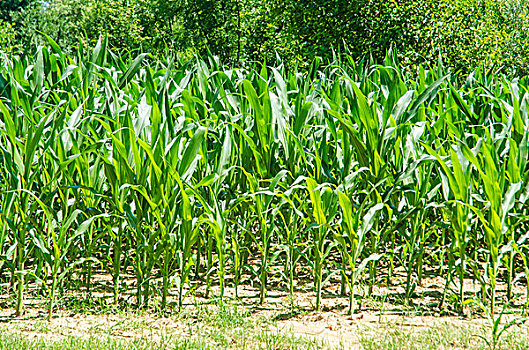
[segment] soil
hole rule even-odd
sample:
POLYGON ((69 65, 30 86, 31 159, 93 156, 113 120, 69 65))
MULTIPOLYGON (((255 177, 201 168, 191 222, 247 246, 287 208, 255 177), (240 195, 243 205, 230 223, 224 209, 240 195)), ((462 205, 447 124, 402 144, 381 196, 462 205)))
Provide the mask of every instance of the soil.
MULTIPOLYGON (((445 328, 478 330, 489 326, 490 322, 479 307, 468 305, 462 314, 455 311, 455 306, 450 303, 450 296, 456 293, 456 289, 447 293, 447 301, 441 309, 439 303, 445 283, 441 277, 423 279, 422 285, 416 288, 411 306, 405 306, 403 302, 404 289, 397 279, 391 286, 379 285, 374 287, 371 297, 367 297, 367 287, 359 287, 356 291, 361 301, 359 307, 353 315, 348 315, 348 297, 340 295, 340 285, 335 281, 328 284, 324 290, 321 312, 314 311, 315 299, 311 284, 298 284, 292 299, 285 288, 275 287, 268 291, 265 303, 259 304, 259 289, 257 285, 245 284, 238 288, 238 298, 235 298, 235 288, 226 287, 224 303, 237 306, 247 320, 268 332, 289 333, 299 337, 313 338, 327 347, 360 348, 362 337, 376 337, 390 329, 408 329, 414 332, 422 329, 445 328)), ((147 336, 155 340, 166 336, 177 337, 193 337, 193 324, 202 327, 196 313, 201 307, 218 308, 218 303, 207 297, 206 286, 199 287, 186 297, 182 314, 176 311, 176 291, 170 294, 169 307, 173 310, 172 314, 157 312, 156 308, 140 312, 116 311, 104 305, 111 304, 112 295, 110 291, 111 280, 105 275, 98 275, 91 298, 100 302, 86 306, 84 291, 70 292, 61 299, 50 323, 46 323, 46 300, 38 296, 26 298, 26 313, 20 318, 13 317, 14 311, 7 296, 0 296, 0 329, 19 332, 28 337, 54 339, 58 337, 103 335, 123 339, 136 339, 147 336)), ((525 302, 525 286, 514 287, 514 294, 520 296, 504 316, 503 323, 519 317, 520 309, 525 302)), ((470 280, 464 282, 469 298, 481 288, 470 280)), ((132 288, 127 298, 123 299, 122 304, 132 307, 134 296, 132 288)), ((209 296, 219 295, 219 286, 212 286, 209 296)), ((499 295, 506 290, 505 285, 499 285, 499 295)))

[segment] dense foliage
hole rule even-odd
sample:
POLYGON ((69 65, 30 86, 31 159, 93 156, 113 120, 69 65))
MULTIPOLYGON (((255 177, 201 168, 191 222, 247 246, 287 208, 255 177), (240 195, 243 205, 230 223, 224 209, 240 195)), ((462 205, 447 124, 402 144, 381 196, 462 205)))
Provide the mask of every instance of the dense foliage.
POLYGON ((513 79, 479 69, 464 79, 447 74, 441 66, 419 70, 418 80, 406 80, 391 54, 381 66, 365 61, 356 65, 351 57, 324 67, 315 61, 307 72, 286 69, 284 65, 229 69, 213 58, 172 61, 147 60, 146 54, 131 57, 111 52, 101 40, 91 52, 81 49, 69 57, 50 39, 50 47, 43 47, 33 56, 2 56, 0 73, 0 276, 18 296, 17 313, 22 313, 24 292, 30 286, 50 296, 50 315, 57 295, 80 283, 90 296, 94 270, 111 275, 116 304, 131 285, 121 283, 123 274, 134 274, 137 305, 146 307, 153 295, 165 308, 168 290, 176 286, 181 306, 183 295, 197 286, 219 284, 221 298, 226 284, 237 287, 245 277, 260 284, 260 301, 264 300, 272 278, 292 291, 308 269, 314 285, 316 308, 321 308, 321 293, 331 278, 341 276, 342 292, 350 294, 350 311, 355 312, 355 287, 361 282, 371 292, 378 283, 403 283, 407 303, 426 274, 447 278, 439 303, 454 301, 460 311, 466 298, 477 298, 493 310, 499 298, 507 301, 518 297, 512 287, 527 280, 529 167, 527 163, 529 136, 529 79, 513 79), (479 295, 465 295, 466 278, 482 286, 479 295), (508 287, 498 295, 497 285, 501 280, 508 287), (403 279, 394 271, 404 269, 403 279))
POLYGON ((529 6, 526 0, 360 0, 356 1, 342 0, 177 0, 52 0, 45 2, 34 0, 8 0, 0 4, 0 19, 15 24, 19 43, 30 52, 47 40, 35 30, 49 34, 64 49, 72 51, 81 40, 94 46, 101 34, 107 34, 113 47, 131 51, 141 47, 143 51, 163 56, 166 52, 207 54, 208 50, 230 64, 260 61, 274 62, 278 53, 288 66, 304 66, 318 56, 326 62, 332 61, 335 53, 346 53, 358 60, 368 54, 380 63, 390 47, 396 48, 403 67, 412 69, 421 63, 435 64, 441 56, 447 66, 467 73, 479 66, 503 70, 510 74, 524 74, 528 72, 529 60, 529 44, 526 39, 529 28, 529 6))

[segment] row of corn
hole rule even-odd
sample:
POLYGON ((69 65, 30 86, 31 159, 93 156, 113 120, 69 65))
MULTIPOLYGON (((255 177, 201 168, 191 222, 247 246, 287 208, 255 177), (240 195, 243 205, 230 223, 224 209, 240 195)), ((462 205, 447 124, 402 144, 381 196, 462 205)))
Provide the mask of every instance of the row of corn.
POLYGON ((367 60, 356 64, 347 56, 324 66, 317 60, 306 70, 287 69, 279 62, 274 68, 261 63, 247 68, 226 68, 214 57, 185 61, 174 58, 157 59, 147 54, 117 55, 101 39, 93 50, 82 48, 69 57, 51 39, 32 56, 0 55, 0 281, 15 301, 16 314, 22 314, 25 294, 38 289, 47 297, 50 318, 58 298, 78 283, 90 294, 95 287, 95 274, 109 275, 115 304, 132 288, 139 308, 156 302, 164 309, 173 295, 180 307, 186 294, 199 286, 219 285, 221 299, 227 288, 257 282, 260 301, 264 303, 268 289, 282 284, 291 295, 308 278, 314 289, 316 310, 322 307, 322 290, 337 282, 349 297, 349 311, 354 313, 359 297, 359 285, 371 295, 378 283, 400 284, 404 289, 404 300, 408 304, 425 278, 442 277, 445 282, 439 304, 451 299, 460 310, 466 302, 468 279, 481 287, 474 296, 493 310, 498 303, 519 298, 515 285, 528 285, 528 205, 529 79, 507 79, 501 75, 479 69, 465 77, 450 74, 441 67, 420 67, 412 80, 404 77, 390 52, 381 66, 367 60), (134 284, 125 284, 128 275, 133 275, 134 284))

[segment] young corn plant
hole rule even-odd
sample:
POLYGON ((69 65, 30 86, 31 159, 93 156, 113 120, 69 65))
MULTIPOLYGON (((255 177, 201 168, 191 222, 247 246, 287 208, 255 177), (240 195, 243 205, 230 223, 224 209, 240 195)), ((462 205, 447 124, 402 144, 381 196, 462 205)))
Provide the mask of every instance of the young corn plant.
MULTIPOLYGON (((4 196, 13 201, 12 212, 7 215, 8 225, 13 234, 15 251, 13 257, 15 261, 14 265, 17 278, 17 299, 15 311, 16 316, 21 316, 23 312, 23 306, 25 278, 28 272, 25 268, 25 263, 29 256, 31 244, 30 231, 41 229, 36 216, 38 210, 43 210, 37 189, 46 187, 46 179, 40 178, 39 161, 51 141, 44 136, 45 128, 50 118, 45 116, 37 120, 36 125, 31 122, 33 113, 26 95, 21 99, 16 99, 10 109, 0 100, 0 110, 4 127, 2 131, 2 147, 4 172, 7 176, 4 196), (23 112, 32 114, 25 118, 23 113, 19 119, 17 102, 28 106, 23 112)), ((37 67, 36 74, 40 74, 37 67)), ((42 78, 36 77, 37 80, 42 78)), ((40 116, 36 111, 36 115, 40 116)))
POLYGON ((462 311, 464 304, 464 282, 468 257, 466 253, 467 247, 470 240, 468 236, 470 215, 468 206, 472 205, 471 194, 472 167, 470 163, 463 154, 462 147, 449 148, 449 157, 445 157, 446 161, 442 159, 440 155, 428 145, 424 144, 423 145, 427 152, 436 159, 442 170, 440 170, 440 176, 444 177, 443 182, 444 192, 447 206, 450 213, 450 222, 452 226, 454 237, 452 254, 458 258, 457 270, 459 278, 459 306, 462 311), (446 196, 449 192, 452 197, 446 196), (452 167, 449 167, 450 162, 452 167))
POLYGON ((366 238, 374 223, 375 218, 379 211, 385 207, 382 203, 376 204, 368 209, 365 206, 365 202, 356 210, 347 195, 338 190, 337 194, 342 213, 342 229, 345 234, 342 236, 336 235, 335 237, 341 245, 343 256, 348 265, 349 271, 349 275, 347 278, 347 282, 350 291, 349 298, 349 314, 352 315, 355 311, 354 307, 355 287, 357 280, 369 262, 380 258, 378 254, 373 254, 362 260, 358 266, 357 263, 364 254, 364 248, 367 243, 366 238))
POLYGON ((498 274, 502 261, 502 255, 508 252, 504 249, 511 233, 511 211, 514 207, 516 197, 521 188, 521 180, 519 170, 515 161, 517 150, 514 140, 509 139, 509 157, 507 161, 501 162, 499 155, 490 138, 486 139, 477 158, 468 147, 463 148, 464 154, 476 168, 482 181, 484 193, 490 206, 486 213, 474 206, 468 206, 473 210, 483 226, 486 244, 488 249, 490 262, 487 273, 490 280, 490 287, 491 299, 490 314, 494 315, 498 274))
POLYGON ((311 177, 306 179, 307 186, 306 188, 310 199, 313 223, 311 229, 313 233, 311 250, 314 258, 313 264, 314 284, 316 295, 316 310, 320 312, 321 306, 321 295, 323 283, 323 265, 325 260, 329 255, 333 245, 329 238, 332 237, 332 221, 337 209, 336 197, 333 191, 327 184, 318 185, 311 177))

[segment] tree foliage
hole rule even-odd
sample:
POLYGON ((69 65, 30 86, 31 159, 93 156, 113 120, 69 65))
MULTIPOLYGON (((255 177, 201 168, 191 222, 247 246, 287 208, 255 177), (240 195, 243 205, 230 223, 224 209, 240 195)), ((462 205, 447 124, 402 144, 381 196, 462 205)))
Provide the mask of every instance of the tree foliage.
POLYGON ((167 51, 205 54, 209 51, 230 64, 252 61, 274 61, 278 54, 288 65, 302 65, 318 56, 328 61, 337 53, 346 51, 356 59, 369 55, 381 62, 390 47, 395 48, 404 67, 414 67, 421 63, 434 63, 440 58, 453 69, 466 71, 480 65, 490 68, 502 67, 508 71, 526 72, 529 61, 529 45, 525 39, 529 25, 529 7, 526 0, 338 0, 91 0, 50 0, 45 7, 42 2, 29 0, 5 0, 0 6, 0 18, 15 23, 19 42, 25 47, 33 47, 39 43, 37 29, 50 35, 64 48, 75 48, 80 38, 94 44, 101 35, 107 35, 112 46, 117 49, 130 50, 139 48, 157 54, 167 51))

